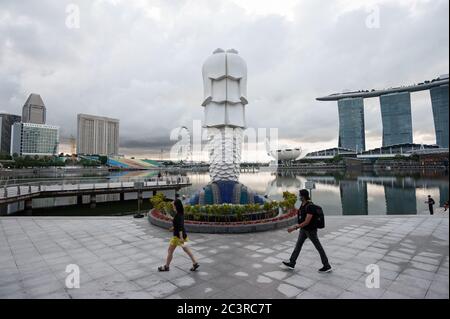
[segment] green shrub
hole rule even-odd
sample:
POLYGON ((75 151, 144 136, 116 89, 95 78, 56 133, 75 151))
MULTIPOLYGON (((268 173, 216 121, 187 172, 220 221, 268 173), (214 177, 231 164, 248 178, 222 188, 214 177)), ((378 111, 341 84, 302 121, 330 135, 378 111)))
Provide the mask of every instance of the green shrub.
POLYGON ((280 202, 280 208, 281 206, 284 210, 288 210, 294 208, 295 208, 295 204, 297 201, 297 196, 296 194, 295 194, 287 191, 283 192, 283 201, 280 202))
POLYGON ((150 201, 154 209, 155 209, 161 212, 165 211, 166 205, 166 199, 165 195, 161 193, 157 193, 156 195, 150 198, 150 201))

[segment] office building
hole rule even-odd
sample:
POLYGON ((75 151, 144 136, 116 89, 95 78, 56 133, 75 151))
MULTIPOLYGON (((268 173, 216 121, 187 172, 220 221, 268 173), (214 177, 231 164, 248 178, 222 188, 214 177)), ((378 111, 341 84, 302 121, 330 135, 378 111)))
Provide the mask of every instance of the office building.
POLYGON ((44 103, 40 95, 32 93, 28 98, 23 107, 22 116, 22 123, 46 124, 46 108, 44 103))
POLYGON ((20 156, 32 155, 45 156, 58 155, 59 139, 59 128, 55 126, 31 123, 14 123, 12 127, 11 150, 11 155, 16 153, 20 156))
POLYGON ((78 114, 77 137, 77 154, 84 154, 113 155, 119 155, 119 120, 110 118, 90 115, 82 114, 78 114))
POLYGON ((11 148, 11 135, 12 125, 17 122, 21 122, 21 117, 17 115, 8 114, 0 113, 0 153, 5 153, 10 154, 11 148))
POLYGON ((432 107, 435 127, 436 139, 436 144, 443 148, 449 148, 449 85, 448 85, 444 85, 430 89, 430 93, 432 102, 432 107))
POLYGON ((382 117, 383 131, 383 138, 382 143, 383 147, 401 144, 413 144, 413 138, 412 119, 411 110, 411 97, 410 92, 400 92, 380 96, 381 113, 382 117))
POLYGON ((348 99, 342 99, 338 101, 339 123, 339 147, 358 152, 365 151, 365 133, 364 110, 364 102, 363 98, 350 98, 348 99))
MULTIPOLYGON (((352 133, 350 128, 354 126, 356 130, 354 134, 359 135, 361 123, 357 121, 357 117, 350 114, 352 109, 345 109, 340 105, 350 104, 359 99, 374 98, 380 98, 383 130, 383 139, 382 143, 383 147, 388 147, 393 145, 408 144, 413 144, 413 132, 411 110, 411 99, 410 92, 430 91, 434 120, 436 139, 436 144, 442 148, 449 148, 449 74, 444 74, 433 80, 427 80, 417 84, 393 87, 379 90, 373 89, 369 90, 347 91, 343 93, 335 93, 327 96, 316 98, 320 101, 338 101, 340 123, 343 123, 342 128, 339 133, 339 147, 349 148, 354 150, 355 146, 348 145, 354 143, 357 138, 352 133)), ((360 101, 354 103, 364 103, 360 101)))

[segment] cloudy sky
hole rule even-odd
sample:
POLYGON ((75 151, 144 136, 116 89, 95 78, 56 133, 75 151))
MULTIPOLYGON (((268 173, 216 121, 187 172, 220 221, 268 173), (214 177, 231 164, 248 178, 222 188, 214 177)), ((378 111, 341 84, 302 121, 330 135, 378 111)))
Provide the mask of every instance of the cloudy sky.
MULTIPOLYGON (((47 106, 47 123, 61 126, 62 137, 76 136, 76 114, 85 113, 119 118, 121 122, 121 152, 130 155, 157 157, 162 149, 168 150, 173 143, 169 139, 170 130, 178 126, 192 126, 192 119, 202 119, 202 62, 217 48, 235 48, 247 62, 249 71, 247 117, 249 126, 260 128, 279 128, 280 143, 302 146, 306 152, 338 145, 338 116, 336 102, 317 102, 314 98, 347 89, 357 90, 388 87, 421 82, 449 72, 449 0, 443 0, 244 0, 69 0, 0 0, 0 111, 19 113, 28 95, 33 92, 41 94, 47 106)), ((435 143, 434 130, 429 93, 413 93, 413 114, 414 138, 416 143, 435 143)), ((382 130, 378 99, 367 99, 365 108, 367 144, 369 148, 380 146, 382 130)))

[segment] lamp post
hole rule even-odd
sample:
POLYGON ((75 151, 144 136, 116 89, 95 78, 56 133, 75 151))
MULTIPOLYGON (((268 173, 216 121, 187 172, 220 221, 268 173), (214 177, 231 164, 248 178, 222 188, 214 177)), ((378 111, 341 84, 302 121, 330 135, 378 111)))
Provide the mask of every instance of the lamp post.
POLYGON ((312 181, 306 181, 305 183, 305 187, 310 193, 310 197, 312 201, 312 190, 315 189, 315 183, 312 181))
POLYGON ((134 183, 134 187, 138 192, 137 191, 138 207, 138 211, 134 216, 134 218, 143 218, 144 216, 145 215, 141 214, 140 210, 142 198, 143 195, 142 190, 144 187, 144 182, 136 182, 134 183))

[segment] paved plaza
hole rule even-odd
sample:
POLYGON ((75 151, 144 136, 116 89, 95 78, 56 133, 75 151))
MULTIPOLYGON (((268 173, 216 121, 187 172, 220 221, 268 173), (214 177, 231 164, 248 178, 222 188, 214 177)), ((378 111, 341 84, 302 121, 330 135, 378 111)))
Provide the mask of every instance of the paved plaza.
POLYGON ((336 216, 327 218, 327 228, 319 233, 334 270, 327 274, 319 274, 320 259, 311 242, 307 241, 301 254, 296 270, 291 271, 280 268, 280 261, 288 258, 295 244, 297 234, 289 234, 284 230, 253 234, 227 235, 190 234, 191 246, 201 265, 197 273, 189 273, 190 261, 181 250, 176 251, 171 271, 167 273, 157 273, 156 268, 164 263, 170 232, 150 225, 146 219, 135 220, 131 217, 0 217, 0 298, 212 298, 216 299, 257 298, 429 298, 437 299, 449 298, 449 223, 448 214, 433 216, 336 216), (66 266, 70 264, 77 264, 80 270, 80 288, 66 289, 66 266), (366 266, 376 264, 380 269, 380 288, 366 288, 366 266))

